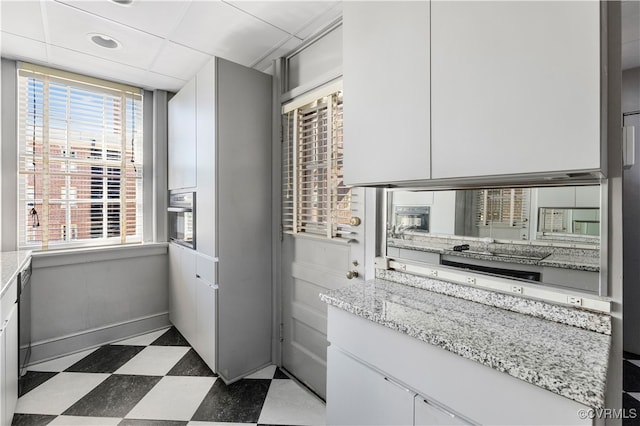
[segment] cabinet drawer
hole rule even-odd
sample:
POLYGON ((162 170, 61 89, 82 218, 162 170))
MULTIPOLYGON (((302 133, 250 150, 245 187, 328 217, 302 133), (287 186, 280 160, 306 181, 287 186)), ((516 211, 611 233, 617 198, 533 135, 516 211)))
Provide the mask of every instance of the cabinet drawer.
POLYGON ((217 259, 197 252, 196 261, 196 276, 201 279, 210 284, 217 284, 217 259))

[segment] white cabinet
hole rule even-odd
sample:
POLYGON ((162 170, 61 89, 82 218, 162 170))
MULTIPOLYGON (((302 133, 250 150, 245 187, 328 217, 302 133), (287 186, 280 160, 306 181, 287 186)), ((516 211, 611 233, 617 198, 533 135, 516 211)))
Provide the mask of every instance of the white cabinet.
POLYGON ((345 183, 356 185, 371 185, 420 182, 431 185, 442 179, 465 181, 480 177, 502 182, 517 176, 533 179, 571 174, 590 173, 597 176, 606 172, 601 135, 601 82, 604 66, 601 62, 601 35, 600 2, 417 1, 413 2, 345 2, 343 7, 344 163, 345 183))
POLYGON ((195 314, 196 308, 196 252, 187 248, 170 242, 169 247, 170 291, 170 319, 172 323, 189 342, 193 345, 197 335, 195 314))
POLYGON ((10 425, 16 405, 18 396, 18 323, 17 300, 17 280, 14 280, 8 287, 1 299, 0 320, 0 424, 5 425, 10 425))
POLYGON ((196 187, 196 182, 196 95, 197 87, 195 78, 193 78, 168 102, 168 190, 196 187))
MULTIPOLYGON (((360 418, 370 420, 368 411, 384 405, 378 398, 391 394, 399 401, 405 401, 389 388, 390 383, 407 389, 412 401, 416 395, 414 410, 416 424, 496 424, 504 425, 533 424, 592 425, 591 419, 580 419, 576 412, 589 409, 585 405, 448 351, 347 312, 333 306, 328 306, 328 339, 330 343, 327 362, 327 424, 349 424, 360 418), (363 368, 367 368, 371 371, 365 374, 363 368)), ((390 424, 412 424, 391 420, 390 424)), ((403 408, 406 412, 406 402, 398 402, 403 408)))
MULTIPOLYGON (((187 330, 195 330, 189 340, 190 331, 183 333, 203 359, 227 383, 237 380, 271 362, 272 307, 271 298, 272 170, 271 166, 272 150, 272 88, 270 75, 218 58, 213 58, 196 75, 193 81, 179 92, 195 90, 193 97, 195 124, 195 146, 190 148, 194 164, 191 169, 195 174, 196 208, 196 274, 201 278, 194 278, 192 290, 180 290, 172 284, 170 317, 187 330), (213 261, 216 266, 198 270, 203 258, 213 261), (193 302, 189 311, 184 310, 184 297, 193 302), (182 312, 187 312, 189 319, 183 318, 182 312)), ((170 122, 180 118, 170 116, 170 122)))
POLYGON ((196 295, 195 318, 196 337, 193 343, 194 348, 205 362, 214 372, 217 369, 215 360, 216 350, 216 308, 217 286, 215 282, 216 271, 215 273, 216 260, 207 256, 197 253, 196 260, 196 267, 195 290, 196 295))
POLYGON ((430 101, 429 2, 343 2, 343 79, 344 101, 344 179, 346 184, 353 185, 430 179, 430 101))
POLYGON ((415 395, 414 416, 414 425, 418 426, 425 425, 468 425, 470 424, 458 416, 441 407, 435 402, 428 399, 420 395, 415 395))
POLYGON ((601 155, 601 83, 600 2, 573 2, 433 1, 431 7, 431 118, 432 178, 453 178, 517 174, 598 171, 604 166, 601 155))
POLYGON ((404 387, 365 365, 331 345, 327 350, 327 359, 331 368, 327 370, 328 378, 327 398, 330 404, 327 414, 327 424, 372 425, 409 425, 413 423, 414 394, 404 387))

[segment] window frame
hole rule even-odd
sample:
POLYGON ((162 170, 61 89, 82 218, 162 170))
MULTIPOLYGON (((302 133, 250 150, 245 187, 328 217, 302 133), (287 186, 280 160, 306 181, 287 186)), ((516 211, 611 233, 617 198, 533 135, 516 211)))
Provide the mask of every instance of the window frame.
MULTIPOLYGON (((143 241, 145 213, 143 207, 145 183, 143 177, 145 138, 144 131, 144 95, 142 89, 27 63, 19 63, 16 80, 17 88, 17 149, 18 153, 17 176, 17 219, 18 223, 17 244, 18 249, 40 250, 78 248, 139 243, 143 241), (43 228, 47 225, 47 220, 43 220, 49 208, 44 206, 42 197, 48 198, 48 206, 54 205, 50 202, 70 187, 75 187, 76 198, 60 199, 67 212, 65 220, 43 232, 41 237, 30 240, 27 233, 32 220, 28 213, 29 196, 34 190, 30 177, 41 176, 39 185, 52 176, 52 169, 34 171, 25 159, 35 157, 32 143, 27 140, 30 136, 26 113, 28 108, 21 103, 30 99, 28 90, 29 80, 39 80, 43 85, 43 90, 47 89, 45 81, 53 81, 58 87, 67 87, 67 102, 73 91, 116 101, 110 115, 104 111, 99 112, 103 118, 102 131, 110 126, 114 133, 111 137, 119 137, 118 159, 101 157, 94 162, 90 157, 80 159, 78 165, 74 162, 79 156, 70 133, 71 112, 68 108, 63 120, 67 127, 67 133, 62 143, 63 152, 54 160, 59 163, 61 170, 54 173, 66 177, 66 184, 50 186, 48 197, 44 193, 33 196, 33 202, 40 206, 37 219, 43 228), (74 174, 83 161, 90 168, 100 163, 104 170, 115 167, 126 172, 119 174, 119 193, 117 199, 108 199, 109 204, 119 203, 118 236, 104 236, 96 238, 83 234, 83 239, 72 239, 72 235, 79 236, 78 227, 90 225, 91 206, 86 212, 87 219, 70 220, 68 210, 74 210, 78 204, 93 205, 93 195, 86 199, 78 197, 79 189, 73 179, 81 179, 86 192, 91 193, 91 181, 93 177, 74 174), (63 242, 56 233, 70 237, 63 242), (134 226, 127 226, 127 221, 133 218, 134 226), (64 232, 63 228, 72 229, 71 233, 64 232), (135 172, 127 174, 132 168, 135 172)), ((48 118, 44 111, 49 108, 47 96, 43 95, 41 125, 43 129, 50 124, 44 118, 48 118)), ((52 137, 43 131, 36 146, 43 148, 49 143, 44 140, 52 137)), ((104 139, 99 142, 102 151, 114 145, 104 139)), ((53 154, 40 152, 42 163, 53 154)), ((109 228, 109 220, 104 219, 103 228, 109 228)), ((109 184, 104 183, 103 193, 109 184)))

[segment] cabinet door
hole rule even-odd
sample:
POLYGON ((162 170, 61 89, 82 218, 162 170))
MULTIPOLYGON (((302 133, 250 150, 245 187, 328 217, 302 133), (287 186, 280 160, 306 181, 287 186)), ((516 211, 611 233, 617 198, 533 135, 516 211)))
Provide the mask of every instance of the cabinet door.
POLYGON ((430 134, 429 117, 430 113, 429 64, 429 2, 423 1, 409 2, 343 2, 343 64, 344 114, 344 181, 349 185, 418 180, 430 178, 430 134))
POLYGON ((169 315, 171 323, 179 330, 184 329, 184 312, 180 309, 181 292, 181 280, 182 274, 181 269, 181 255, 184 248, 171 242, 168 249, 169 263, 169 315))
POLYGON ((327 372, 327 425, 409 425, 413 424, 414 394, 389 378, 368 367, 351 357, 332 345, 327 350, 328 363, 327 372))
POLYGON ((216 371, 215 359, 216 314, 215 308, 216 304, 216 290, 214 285, 200 277, 196 277, 196 338, 194 348, 212 371, 216 371))
POLYGON ((196 187, 196 82, 195 78, 188 82, 169 102, 168 107, 168 190, 196 187))
POLYGON ((432 178, 446 178, 594 170, 601 168, 600 148, 600 2, 577 2, 433 1, 431 9, 431 46, 432 178))
POLYGON ((4 380, 3 378, 4 387, 2 390, 4 401, 2 418, 5 422, 2 424, 10 425, 16 405, 18 397, 18 325, 17 304, 14 304, 7 318, 3 335, 4 339, 4 353, 3 359, 4 365, 3 372, 4 380))
POLYGON ((426 399, 420 395, 416 395, 415 400, 415 416, 414 425, 468 425, 470 424, 458 416, 441 407, 436 403, 426 399))
POLYGON ((182 283, 179 309, 184 313, 183 321, 183 329, 181 331, 185 338, 191 343, 197 341, 196 328, 196 252, 189 249, 184 249, 181 259, 181 278, 182 283))

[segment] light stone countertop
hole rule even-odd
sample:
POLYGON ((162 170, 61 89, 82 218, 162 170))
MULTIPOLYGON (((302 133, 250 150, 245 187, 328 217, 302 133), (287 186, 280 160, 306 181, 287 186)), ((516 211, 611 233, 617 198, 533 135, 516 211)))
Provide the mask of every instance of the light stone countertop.
POLYGON ((568 325, 450 296, 381 279, 375 279, 365 283, 355 284, 319 295, 322 301, 346 311, 482 364, 586 405, 595 408, 604 408, 605 385, 611 336, 568 325))
POLYGON ((4 294, 7 287, 17 275, 24 266, 25 266, 31 255, 31 251, 15 251, 11 252, 0 252, 0 271, 1 279, 0 294, 4 294))

